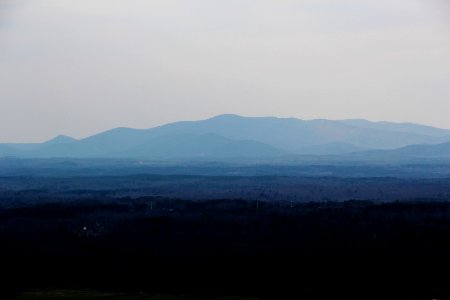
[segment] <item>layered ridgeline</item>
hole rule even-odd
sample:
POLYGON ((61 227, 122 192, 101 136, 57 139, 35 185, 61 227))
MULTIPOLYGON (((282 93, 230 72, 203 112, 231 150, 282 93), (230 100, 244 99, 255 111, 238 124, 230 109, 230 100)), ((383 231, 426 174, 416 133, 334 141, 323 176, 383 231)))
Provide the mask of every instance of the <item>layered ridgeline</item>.
POLYGON ((295 157, 301 155, 338 155, 343 158, 353 157, 366 158, 379 158, 390 157, 394 159, 407 157, 422 158, 450 158, 450 130, 408 123, 372 122, 364 120, 303 120, 292 118, 258 117, 243 117, 235 115, 221 115, 206 120, 178 122, 148 129, 117 128, 80 140, 64 136, 59 136, 47 142, 32 144, 0 144, 0 157, 13 156, 21 158, 47 158, 56 157, 79 158, 120 158, 143 159, 211 159, 295 157))

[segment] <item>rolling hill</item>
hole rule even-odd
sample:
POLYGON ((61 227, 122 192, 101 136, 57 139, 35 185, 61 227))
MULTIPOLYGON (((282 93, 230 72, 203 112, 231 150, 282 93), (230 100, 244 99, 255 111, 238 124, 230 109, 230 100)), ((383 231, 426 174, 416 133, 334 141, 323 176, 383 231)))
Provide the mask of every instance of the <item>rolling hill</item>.
POLYGON ((375 150, 359 152, 345 155, 346 158, 349 158, 355 160, 374 161, 420 161, 425 162, 430 161, 443 160, 450 161, 450 142, 445 143, 434 145, 412 145, 392 150, 375 150))

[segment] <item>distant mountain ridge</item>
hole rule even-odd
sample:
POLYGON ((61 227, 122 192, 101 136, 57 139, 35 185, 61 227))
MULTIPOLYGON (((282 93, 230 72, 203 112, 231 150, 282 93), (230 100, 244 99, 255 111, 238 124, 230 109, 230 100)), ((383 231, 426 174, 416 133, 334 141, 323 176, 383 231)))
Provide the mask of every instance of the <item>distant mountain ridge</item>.
POLYGON ((245 117, 229 114, 198 121, 181 121, 147 129, 116 128, 79 140, 64 136, 59 136, 47 142, 32 144, 0 144, 0 156, 10 156, 34 158, 68 157, 75 158, 122 158, 145 159, 197 159, 264 158, 298 155, 342 155, 352 153, 366 153, 377 150, 391 150, 419 144, 434 145, 450 142, 450 130, 409 123, 372 122, 365 120, 331 120, 319 119, 307 121, 293 118, 259 117, 245 117))

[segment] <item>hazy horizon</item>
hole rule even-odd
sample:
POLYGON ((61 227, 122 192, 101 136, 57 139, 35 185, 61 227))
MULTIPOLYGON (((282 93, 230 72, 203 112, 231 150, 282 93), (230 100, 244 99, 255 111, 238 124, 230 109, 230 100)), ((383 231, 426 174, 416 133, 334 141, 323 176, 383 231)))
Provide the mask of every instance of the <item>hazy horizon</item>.
POLYGON ((196 0, 187 2, 175 0, 158 1, 56 0, 7 0, 0 3, 0 136, 0 142, 42 142, 61 134, 80 139, 115 127, 148 128, 176 121, 205 119, 226 113, 248 116, 294 117, 301 119, 365 119, 373 121, 408 122, 450 129, 450 5, 444 0, 379 1, 371 0, 233 1, 216 1, 196 0))

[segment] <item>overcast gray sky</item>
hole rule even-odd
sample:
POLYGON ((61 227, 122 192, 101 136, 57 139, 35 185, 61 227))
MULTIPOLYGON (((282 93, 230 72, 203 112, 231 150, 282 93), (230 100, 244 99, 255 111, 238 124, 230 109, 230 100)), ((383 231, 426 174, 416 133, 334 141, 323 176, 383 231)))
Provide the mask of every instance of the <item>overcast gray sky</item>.
POLYGON ((350 118, 364 118, 372 120, 409 121, 450 128, 450 6, 446 0, 159 0, 0 0, 0 142, 42 141, 61 133, 80 138, 108 129, 121 126, 147 128, 172 121, 201 119, 224 113, 233 113, 250 116, 268 116, 341 119, 350 118))

